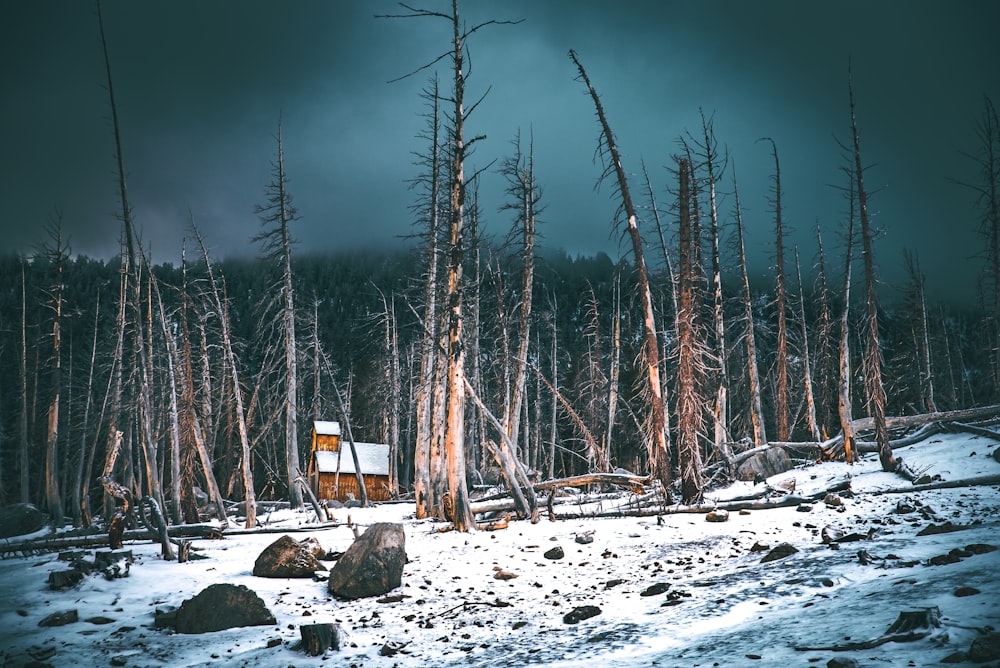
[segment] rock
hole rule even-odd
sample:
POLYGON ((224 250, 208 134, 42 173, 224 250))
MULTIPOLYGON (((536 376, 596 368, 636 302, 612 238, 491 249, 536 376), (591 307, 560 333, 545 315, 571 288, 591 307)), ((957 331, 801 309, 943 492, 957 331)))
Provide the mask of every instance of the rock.
POLYGON ((996 448, 993 452, 992 455, 993 459, 999 463, 1000 463, 1000 448, 996 448))
POLYGON ((719 523, 728 521, 729 517, 729 512, 724 509, 717 509, 707 513, 705 517, 707 522, 719 522, 719 523))
POLYGON ((737 469, 736 476, 739 480, 752 481, 756 479, 767 478, 787 471, 793 468, 793 464, 787 453, 781 448, 774 447, 755 455, 744 462, 737 469))
POLYGON ((599 607, 591 605, 586 605, 573 608, 570 612, 563 616, 563 621, 567 624, 576 624, 581 621, 588 619, 601 614, 601 610, 599 607))
POLYGON ((807 513, 813 511, 813 506, 808 503, 800 503, 796 508, 797 512, 807 513))
POLYGON ((304 578, 311 577, 318 570, 328 570, 318 560, 316 554, 317 548, 321 554, 322 549, 313 538, 299 543, 289 536, 285 534, 265 548, 256 559, 252 572, 253 576, 273 578, 304 578), (307 543, 311 540, 315 545, 307 543))
POLYGON ((823 500, 824 504, 830 507, 839 507, 843 506, 843 501, 840 496, 831 492, 826 494, 823 500))
POLYGON ((329 649, 340 650, 340 625, 336 623, 320 623, 299 626, 302 639, 302 649, 311 656, 319 656, 329 649))
POLYGON ((326 556, 327 551, 323 549, 318 540, 313 537, 309 537, 297 542, 298 544, 311 553, 317 559, 321 559, 326 556))
POLYGON ((789 556, 800 551, 789 543, 781 543, 772 549, 762 558, 760 563, 765 563, 781 559, 789 556))
POLYGON ((965 663, 968 659, 967 655, 964 651, 959 651, 951 654, 941 659, 941 663, 946 664, 961 663, 965 663))
POLYGON ((356 599, 382 595, 400 586, 406 557, 405 550, 405 534, 402 525, 397 523, 375 523, 344 552, 331 571, 328 582, 328 589, 331 594, 344 599, 356 599))
POLYGON ((565 555, 564 550, 558 545, 546 551, 543 556, 548 559, 555 560, 562 559, 565 555))
POLYGON ((5 538, 33 533, 43 529, 48 517, 37 509, 34 505, 26 503, 17 503, 0 508, 0 538, 5 538))
POLYGON ((589 531, 582 534, 575 535, 575 542, 579 544, 591 544, 594 540, 593 531, 589 531))
POLYGON ((165 628, 171 628, 175 627, 178 610, 177 606, 167 605, 164 605, 155 607, 154 614, 154 627, 158 629, 165 628))
POLYGON ((852 658, 836 657, 827 661, 827 668, 859 668, 858 661, 852 658))
POLYGON ((901 500, 897 502, 896 511, 897 514, 909 514, 915 512, 915 507, 906 501, 901 500))
POLYGON ((1000 632, 993 632, 978 637, 973 640, 968 651, 968 659, 973 662, 980 663, 997 659, 1000 659, 1000 632))
POLYGON ((79 619, 77 609, 71 609, 64 611, 56 612, 49 615, 39 621, 38 626, 43 627, 50 627, 63 626, 68 624, 77 622, 79 619))
POLYGON ((640 593, 640 596, 646 597, 661 594, 665 592, 669 589, 670 585, 669 583, 660 582, 652 585, 647 588, 640 593))
POLYGON ((959 531, 967 529, 969 527, 962 525, 956 525, 947 520, 946 522, 940 525, 930 524, 915 535, 919 536, 934 535, 959 531))
POLYGON ((518 577, 518 574, 500 569, 495 572, 494 579, 495 579, 504 581, 514 579, 518 577))
POLYGON ((771 549, 769 545, 760 543, 761 542, 755 542, 753 546, 749 549, 751 553, 763 552, 767 551, 771 549))
POLYGON ((978 589, 971 587, 961 587, 954 591, 954 596, 959 597, 964 597, 976 595, 982 592, 978 589))
POLYGON ((70 570, 53 571, 48 574, 48 585, 51 590, 61 590, 70 588, 82 581, 84 575, 81 571, 74 569, 68 569, 70 570))
POLYGON ((995 546, 987 544, 977 544, 979 543, 967 545, 965 548, 966 551, 972 554, 985 554, 999 549, 995 546))
POLYGON ((257 594, 245 586, 220 583, 211 585, 192 598, 183 602, 176 614, 175 628, 178 633, 196 634, 217 631, 230 628, 275 624, 276 619, 257 594))

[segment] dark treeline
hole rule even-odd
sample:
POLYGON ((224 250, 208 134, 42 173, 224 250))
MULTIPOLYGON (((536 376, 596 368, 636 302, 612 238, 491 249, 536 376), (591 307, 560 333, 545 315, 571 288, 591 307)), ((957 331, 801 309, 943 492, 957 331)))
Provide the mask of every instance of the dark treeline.
MULTIPOLYGON (((596 460, 579 426, 582 421, 610 466, 644 472, 642 326, 634 301, 635 277, 631 265, 602 255, 575 259, 556 252, 538 260, 533 288, 534 316, 518 458, 545 477, 593 472, 596 460)), ((298 449, 305 467, 312 419, 343 419, 331 398, 330 382, 342 388, 356 439, 390 442, 391 413, 398 410, 398 478, 404 492, 411 485, 414 436, 414 386, 419 369, 421 261, 418 253, 369 251, 295 258, 299 326, 298 449), (393 355, 401 368, 398 395, 388 387, 393 355), (329 359, 332 377, 316 364, 316 341, 329 359)), ((0 502, 29 501, 45 507, 47 408, 53 395, 52 290, 57 268, 46 254, 27 259, 8 254, 0 260, 0 502)), ((90 508, 101 507, 99 475, 107 454, 107 398, 113 353, 120 268, 118 260, 100 261, 80 257, 63 262, 58 469, 66 515, 81 523, 85 515, 71 504, 90 496, 90 508)), ((912 286, 881 315, 889 414, 903 414, 965 407, 997 401, 989 336, 980 313, 940 304, 921 305, 917 272, 912 286), (929 358, 934 390, 929 397, 924 357, 929 358)), ((233 336, 247 408, 257 495, 262 498, 287 498, 280 396, 262 305, 270 300, 274 276, 264 260, 224 260, 214 267, 225 278, 233 336)), ((181 267, 159 264, 153 271, 163 302, 167 331, 180 336, 184 292, 190 295, 186 324, 195 354, 194 384, 215 475, 224 497, 240 499, 240 448, 216 312, 202 293, 205 264, 187 266, 186 282, 181 267)), ((809 343, 818 424, 824 435, 837 434, 837 330, 823 324, 843 309, 834 291, 811 279, 804 287, 805 328, 791 327, 789 420, 792 438, 810 440, 800 351, 809 343)), ((483 400, 496 412, 510 390, 512 343, 521 264, 515 252, 481 252, 477 359, 483 400)), ((728 430, 733 441, 752 442, 743 304, 738 286, 726 283, 727 368, 730 385, 728 430)), ((164 331, 154 323, 147 344, 154 362, 152 424, 164 489, 170 489, 170 383, 164 331)), ((773 285, 753 286, 754 327, 764 383, 763 406, 769 430, 775 426, 773 378, 776 344, 773 285)), ((495 465, 482 440, 495 437, 473 410, 465 444, 473 483, 495 465)), ((140 411, 126 411, 124 476, 141 496, 140 411)), ((654 297, 662 313, 671 313, 668 273, 662 269, 651 274, 654 297)), ((676 370, 668 327, 663 365, 668 409, 676 370)), ((204 474, 190 466, 195 485, 205 488, 204 474)), ((155 322, 161 316, 151 297, 146 300, 155 322)), ((706 438, 705 462, 718 455, 706 438)), ((850 341, 852 355, 861 355, 857 341, 850 341)))

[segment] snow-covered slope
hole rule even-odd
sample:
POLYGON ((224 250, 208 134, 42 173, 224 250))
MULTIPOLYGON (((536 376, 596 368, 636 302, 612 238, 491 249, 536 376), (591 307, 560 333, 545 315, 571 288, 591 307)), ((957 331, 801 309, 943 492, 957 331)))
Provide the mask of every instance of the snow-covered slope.
MULTIPOLYGON (((928 666, 968 647, 981 630, 1000 628, 1000 551, 955 553, 954 563, 930 565, 931 559, 971 545, 1000 545, 1000 485, 881 494, 908 486, 901 477, 880 472, 876 457, 855 464, 826 463, 793 470, 767 481, 772 484, 795 477, 797 493, 809 494, 849 479, 854 496, 843 494, 841 507, 816 502, 809 510, 790 507, 731 514, 727 523, 708 523, 702 514, 664 514, 658 517, 518 522, 501 531, 464 534, 440 531, 442 524, 414 520, 412 504, 335 511, 338 528, 292 534, 298 540, 312 535, 327 549, 341 551, 353 541, 352 525, 397 520, 405 525, 408 560, 398 602, 332 600, 323 581, 258 579, 250 574, 257 555, 281 534, 248 534, 194 543, 201 559, 182 564, 160 560, 158 546, 148 542, 127 543, 137 558, 127 578, 109 581, 92 574, 75 588, 58 592, 47 589, 48 572, 66 567, 52 554, 0 559, 0 665, 20 666, 35 656, 54 666, 173 666, 216 665, 279 666, 319 664, 297 648, 300 624, 338 620, 346 636, 340 652, 328 651, 327 666, 661 666, 824 665, 835 656, 857 659, 861 666, 928 666), (217 581, 245 585, 258 593, 277 619, 276 625, 187 636, 153 628, 155 606, 176 605, 217 581), (844 651, 829 650, 880 638, 902 611, 939 607, 943 625, 923 639, 844 651), (75 608, 81 621, 52 629, 37 625, 47 614, 75 608), (789 542, 798 551, 782 559, 762 564, 763 548, 789 542), (865 538, 829 546, 822 541, 824 527, 865 538), (579 606, 598 606, 600 614, 569 625, 563 617, 579 606), (918 536, 927 526, 950 522, 966 529, 918 536), (557 561, 543 554, 558 544, 566 555, 557 561), (387 642, 400 650, 390 657, 379 654, 387 642), (497 568, 518 577, 496 580, 497 568), (583 545, 574 539, 588 533, 594 541, 583 545), (662 592, 645 596, 655 584, 662 592)), ((1000 465, 989 456, 998 445, 983 436, 940 435, 896 452, 914 467, 950 480, 1000 474, 1000 465)), ((272 526, 306 528, 311 514, 283 512, 261 518, 272 526)), ((754 486, 742 483, 709 495, 720 500, 748 494, 754 486)))

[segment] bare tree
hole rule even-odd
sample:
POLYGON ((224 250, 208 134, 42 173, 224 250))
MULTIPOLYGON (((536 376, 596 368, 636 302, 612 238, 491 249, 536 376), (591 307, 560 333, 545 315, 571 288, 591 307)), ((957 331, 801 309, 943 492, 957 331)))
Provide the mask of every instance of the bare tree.
POLYGON ((775 212, 775 281, 776 299, 775 306, 777 317, 777 337, 775 367, 775 413, 778 441, 788 441, 790 437, 789 416, 788 347, 787 318, 787 301, 783 252, 784 233, 782 217, 782 194, 780 166, 775 142, 770 138, 763 139, 771 144, 775 165, 774 184, 772 204, 775 212))
POLYGON ((809 331, 805 308, 805 293, 802 280, 797 246, 794 250, 796 274, 799 290, 799 317, 802 341, 801 355, 803 368, 803 383, 805 394, 807 424, 813 441, 819 441, 821 437, 818 425, 816 411, 816 404, 814 395, 809 347, 809 331))
POLYGON ((60 460, 58 444, 59 440, 59 420, 62 378, 62 335, 61 331, 63 316, 64 264, 68 251, 62 236, 61 217, 51 225, 49 232, 51 244, 45 248, 45 253, 54 273, 49 293, 49 307, 52 312, 52 350, 50 376, 51 397, 47 417, 45 468, 45 493, 48 513, 54 528, 61 529, 64 523, 64 508, 60 485, 59 468, 60 460))
POLYGON ((298 443, 298 371, 295 323, 296 318, 291 260, 293 240, 288 226, 297 218, 297 212, 293 205, 291 196, 287 189, 287 175, 285 171, 281 121, 279 117, 277 136, 277 157, 272 166, 273 180, 268 187, 266 204, 256 206, 255 211, 260 218, 264 230, 252 239, 261 244, 268 257, 280 265, 280 314, 282 347, 284 351, 284 374, 285 396, 283 401, 285 422, 285 472, 290 503, 293 509, 301 509, 304 505, 301 487, 294 483, 301 470, 298 443))
POLYGON ((852 169, 847 169, 850 185, 848 190, 849 208, 849 217, 845 260, 843 298, 843 308, 840 320, 838 403, 838 412, 844 440, 845 458, 849 464, 855 463, 856 451, 852 423, 851 383, 850 332, 849 323, 853 244, 855 235, 855 184, 852 169))
POLYGON ((753 438, 755 445, 763 445, 767 443, 766 429, 763 416, 761 387, 757 361, 757 348, 754 327, 753 304, 750 289, 746 258, 741 207, 739 197, 739 192, 734 170, 733 180, 736 212, 737 234, 737 243, 742 277, 744 316, 746 331, 745 339, 747 350, 747 371, 750 385, 751 401, 750 414, 753 431, 753 438))
POLYGON ((665 412, 660 381, 659 350, 657 339, 657 331, 648 277, 638 225, 638 215, 632 200, 619 151, 598 94, 589 79, 575 52, 571 50, 569 54, 590 94, 602 129, 599 145, 600 154, 608 158, 605 175, 614 173, 627 222, 627 230, 631 240, 638 281, 638 290, 642 309, 645 332, 644 349, 647 384, 650 407, 650 432, 648 442, 649 464, 653 475, 666 489, 671 482, 670 458, 667 448, 665 425, 665 412))
POLYGON ((867 307, 865 327, 865 380, 874 426, 874 436, 879 448, 879 458, 884 471, 894 471, 896 466, 886 426, 886 397, 882 377, 882 363, 879 332, 877 284, 874 265, 873 244, 875 233, 869 219, 866 191, 863 180, 863 167, 855 108, 852 79, 849 71, 849 92, 855 179, 857 189, 856 193, 861 226, 867 307))

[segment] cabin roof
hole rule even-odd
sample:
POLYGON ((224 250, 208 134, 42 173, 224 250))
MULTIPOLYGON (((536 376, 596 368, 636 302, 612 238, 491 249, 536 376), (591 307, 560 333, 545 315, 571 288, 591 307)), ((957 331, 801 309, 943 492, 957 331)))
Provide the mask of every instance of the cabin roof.
POLYGON ((314 421, 314 425, 313 427, 315 434, 323 436, 341 436, 341 427, 339 422, 335 421, 314 421))
MULTIPOLYGON (((369 475, 389 475, 389 446, 385 444, 355 442, 361 473, 369 475)), ((336 473, 339 455, 339 469, 341 474, 356 474, 349 443, 343 443, 340 452, 332 451, 314 451, 313 453, 319 473, 336 473)))

